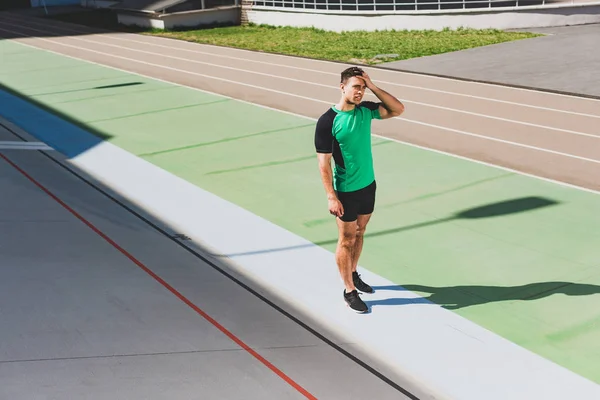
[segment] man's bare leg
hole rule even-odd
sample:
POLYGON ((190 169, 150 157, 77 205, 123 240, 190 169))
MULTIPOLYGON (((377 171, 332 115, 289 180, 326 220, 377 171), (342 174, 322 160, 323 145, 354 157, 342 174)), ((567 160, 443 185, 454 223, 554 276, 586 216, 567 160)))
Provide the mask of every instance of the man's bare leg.
POLYGON ((357 223, 356 238, 353 250, 352 257, 352 272, 355 272, 357 269, 359 259, 362 251, 365 231, 372 214, 368 214, 366 215, 358 215, 357 223))
POLYGON ((351 274, 354 286, 359 292, 366 293, 375 293, 372 287, 363 281, 357 271, 357 267, 359 263, 359 259, 362 251, 365 231, 371 216, 371 214, 366 215, 358 215, 356 237, 354 245, 352 257, 352 270, 351 274))
POLYGON ((354 283, 352 274, 353 258, 356 240, 357 222, 345 222, 338 218, 337 222, 339 230, 339 235, 338 244, 336 250, 336 260, 345 288, 344 299, 349 307, 356 312, 363 313, 368 312, 368 306, 360 299, 358 291, 354 283))
POLYGON ((349 293, 356 289, 352 279, 353 256, 355 247, 357 231, 357 221, 345 222, 337 218, 338 229, 339 233, 338 241, 336 251, 336 260, 340 274, 346 289, 346 293, 349 293))

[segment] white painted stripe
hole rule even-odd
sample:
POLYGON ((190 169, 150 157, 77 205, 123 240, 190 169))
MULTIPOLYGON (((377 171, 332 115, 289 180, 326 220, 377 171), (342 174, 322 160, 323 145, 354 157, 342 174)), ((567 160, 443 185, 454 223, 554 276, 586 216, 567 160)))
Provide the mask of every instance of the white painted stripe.
MULTIPOLYGON (((136 49, 74 37, 69 37, 70 39, 103 46, 107 46, 140 53, 147 54, 163 58, 168 58, 198 64, 206 65, 240 72, 244 72, 267 77, 296 82, 306 85, 312 85, 326 88, 337 92, 338 88, 331 85, 322 84, 311 81, 297 79, 239 68, 232 67, 213 63, 166 55, 153 52, 136 49)), ((403 101, 424 106, 486 118, 550 130, 589 137, 596 139, 600 139, 600 135, 586 133, 543 125, 536 124, 505 118, 497 117, 479 113, 419 102, 403 98, 403 101)), ((366 93, 369 98, 378 99, 375 95, 371 93, 366 93)), ((49 31, 45 31, 32 28, 26 28, 45 33, 50 33, 49 31)), ((291 94, 289 92, 277 91, 277 93, 291 94)), ((10 25, 18 27, 18 25, 6 24, 10 25)), ((402 119, 414 122, 406 118, 402 119)), ((235 81, 231 81, 240 84, 240 82, 235 81)))
MULTIPOLYGON (((423 74, 416 72, 382 69, 379 70, 387 72, 392 74, 417 76, 434 80, 440 80, 464 83, 464 84, 486 86, 497 89, 509 91, 521 91, 551 96, 564 97, 585 101, 600 102, 599 99, 588 98, 558 93, 542 91, 534 89, 513 87, 482 82, 468 81, 454 78, 423 74)), ((435 91, 450 94, 512 104, 517 104, 521 106, 528 107, 537 108, 599 118, 600 116, 550 108, 533 106, 523 103, 517 103, 464 94, 443 91, 416 86, 404 85, 381 81, 382 83, 435 91)), ((254 61, 255 62, 289 68, 293 68, 301 70, 307 70, 312 72, 323 71, 294 67, 289 65, 272 63, 268 62, 254 61)), ((267 53, 260 53, 260 55, 269 57, 290 59, 291 57, 283 54, 267 53)), ((257 51, 237 48, 229 48, 233 52, 248 53, 256 56, 257 51)), ((310 59, 311 62, 332 65, 339 65, 341 64, 325 60, 310 59)), ((222 50, 222 46, 207 44, 203 44, 204 46, 211 47, 222 50)), ((226 56, 222 57, 254 62, 245 58, 241 58, 226 56)), ((89 31, 72 30, 75 32, 89 34, 89 31)), ((19 21, 34 22, 29 19, 24 18, 19 21)), ((163 40, 172 40, 172 39, 153 36, 163 40)), ((47 26, 40 23, 36 23, 41 26, 47 26)), ((172 46, 162 46, 172 49, 172 46)), ((59 29, 72 29, 62 27, 59 29)), ((217 55, 213 53, 207 53, 205 54, 217 55)), ((130 39, 120 39, 124 41, 130 39)), ((346 65, 351 66, 351 64, 346 65)))
MULTIPOLYGON (((313 73, 336 76, 340 74, 316 69, 303 68, 290 65, 273 63, 239 57, 228 56, 220 54, 171 46, 161 45, 144 41, 135 40, 105 35, 94 34, 88 36, 100 36, 104 39, 109 39, 175 50, 235 60, 285 68, 307 71, 313 73)), ((401 87, 405 87, 434 92, 458 96, 525 107, 600 119, 600 115, 596 115, 533 105, 526 103, 515 102, 442 90, 429 88, 413 85, 402 84, 381 80, 377 80, 382 84, 401 87)), ((597 137, 597 135, 589 134, 529 123, 522 121, 508 119, 476 113, 419 102, 411 100, 406 100, 416 104, 474 115, 521 124, 588 136, 597 137)), ((242 69, 187 59, 182 60, 193 62, 262 75, 295 81, 331 88, 331 85, 324 85, 309 81, 289 78, 242 69)), ((87 31, 62 27, 57 29, 63 30, 68 32, 83 33, 89 33, 87 31)), ((31 21, 27 21, 38 26, 49 27, 49 25, 31 21)), ((92 42, 98 44, 110 45, 106 43, 92 42)), ((128 50, 141 51, 127 47, 128 50)), ((170 58, 181 59, 177 57, 165 56, 170 58)), ((387 72, 388 70, 377 70, 387 72)), ((394 73, 395 71, 388 71, 394 73)))
MULTIPOLYGON (((130 74, 134 74, 140 76, 157 81, 163 82, 209 94, 237 101, 258 107, 310 120, 316 121, 316 119, 307 116, 254 103, 213 92, 189 86, 139 73, 87 60, 55 51, 41 48, 21 42, 15 42, 24 46, 77 60, 130 74)), ((596 194, 600 194, 600 191, 548 178, 487 162, 423 146, 375 134, 373 136, 392 141, 405 145, 468 161, 521 175, 526 176, 544 181, 562 186, 596 194)), ((31 36, 20 34, 27 37, 31 36)))
MULTIPOLYGON (((249 87, 256 89, 280 94, 311 101, 318 102, 329 105, 331 102, 281 91, 260 86, 213 76, 166 66, 130 58, 71 45, 37 37, 36 39, 67 47, 69 47, 110 57, 121 59, 146 65, 202 77, 249 87)), ((600 160, 594 159, 534 146, 492 137, 446 127, 409 119, 405 117, 399 117, 400 120, 421 125, 439 129, 458 134, 476 137, 483 139, 519 147, 527 148, 533 150, 594 163, 600 163, 600 160)), ((31 36, 1 28, 0 31, 4 31, 29 37, 31 36)), ((74 40, 80 40, 82 39, 70 38, 74 40)))
POLYGON ((418 124, 431 127, 453 132, 460 134, 498 142, 515 146, 527 148, 534 150, 558 155, 571 158, 578 159, 584 161, 600 164, 600 160, 583 157, 566 153, 524 144, 505 140, 488 136, 482 135, 460 130, 449 128, 439 126, 418 121, 414 121, 410 120, 409 122, 417 123, 418 124))
MULTIPOLYGON (((528 108, 537 109, 555 112, 600 119, 600 115, 591 114, 534 105, 527 103, 523 103, 467 94, 424 87, 420 86, 397 83, 378 79, 377 81, 383 84, 393 86, 402 87, 450 95, 506 104, 515 105, 528 108)), ((241 61, 245 63, 254 63, 291 69, 307 71, 313 73, 339 77, 339 73, 328 72, 317 68, 317 69, 304 68, 291 65, 274 63, 238 57, 229 56, 216 53, 206 52, 150 43, 131 39, 119 38, 112 36, 102 36, 106 38, 136 43, 182 51, 207 55, 241 61)), ((382 72, 396 73, 396 71, 372 68, 382 72)), ((434 107, 439 107, 432 104, 420 103, 411 100, 412 103, 427 105, 434 107)), ((353 66, 350 64, 342 64, 346 66, 353 66)), ((520 122, 522 121, 511 120, 515 122, 520 122)), ((368 70, 369 66, 364 68, 368 70)), ((544 94, 547 92, 539 92, 544 94)))
MULTIPOLYGON (((267 291, 286 300, 298 310, 339 335, 342 340, 355 343, 370 355, 439 399, 484 400, 563 400, 567 398, 591 399, 600 397, 600 386, 520 347, 450 311, 425 301, 413 292, 379 290, 375 295, 363 296, 370 301, 395 304, 374 306, 372 314, 358 315, 346 309, 342 299, 342 287, 332 253, 300 237, 107 142, 102 143, 65 162, 75 166, 151 215, 152 220, 158 218, 172 229, 185 234, 198 244, 217 254, 253 254, 233 257, 225 261, 240 274, 262 286, 261 292, 267 291), (298 285, 306 276, 319 277, 311 280, 312 290, 308 296, 304 286, 298 285), (274 248, 293 248, 285 251, 264 252, 274 248)), ((361 268, 364 278, 375 286, 395 286, 392 282, 361 268)))
POLYGON ((9 150, 53 150, 52 148, 44 143, 40 142, 32 142, 10 141, 0 141, 0 149, 9 150))

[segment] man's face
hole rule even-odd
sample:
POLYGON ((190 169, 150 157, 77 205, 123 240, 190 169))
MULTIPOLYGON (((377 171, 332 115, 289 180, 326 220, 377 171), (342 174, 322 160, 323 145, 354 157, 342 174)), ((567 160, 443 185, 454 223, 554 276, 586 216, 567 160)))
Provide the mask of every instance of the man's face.
POLYGON ((356 77, 352 77, 347 80, 346 85, 341 85, 343 95, 347 103, 355 105, 360 103, 364 95, 366 87, 365 82, 363 79, 356 77))

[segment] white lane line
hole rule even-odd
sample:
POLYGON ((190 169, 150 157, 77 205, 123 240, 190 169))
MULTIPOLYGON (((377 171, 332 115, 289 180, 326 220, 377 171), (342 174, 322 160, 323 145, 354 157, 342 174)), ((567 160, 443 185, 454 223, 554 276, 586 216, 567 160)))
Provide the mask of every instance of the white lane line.
MULTIPOLYGON (((312 85, 337 91, 338 89, 331 85, 322 84, 314 82, 265 73, 222 65, 213 63, 172 56, 122 46, 68 36, 69 39, 80 41, 101 46, 106 46, 150 55, 162 58, 168 58, 181 61, 211 66, 239 72, 244 72, 262 76, 296 82, 306 85, 312 85)), ((425 103, 404 99, 403 101, 427 107, 429 107, 491 119, 549 130, 588 137, 595 139, 600 139, 600 132, 598 135, 543 125, 531 123, 493 116, 489 115, 425 103)), ((26 29, 47 33, 51 32, 34 28, 28 27, 26 29)), ((371 93, 366 93, 370 98, 377 99, 375 95, 371 93)), ((13 24, 5 24, 16 27, 20 27, 13 24)))
MULTIPOLYGON (((94 36, 98 35, 115 40, 124 41, 152 46, 208 55, 236 60, 305 71, 335 76, 340 74, 314 69, 304 68, 291 65, 275 63, 225 55, 215 53, 186 49, 178 47, 157 44, 148 42, 110 36, 101 33, 94 33, 92 34, 88 31, 63 27, 56 27, 52 25, 26 19, 21 20, 26 21, 34 25, 58 29, 78 33, 82 33, 94 36)), ((417 89, 476 99, 520 106, 524 107, 564 113, 594 118, 600 118, 600 115, 591 114, 533 105, 522 103, 448 91, 379 80, 377 81, 383 84, 417 89)), ((388 72, 392 74, 411 75, 416 75, 423 77, 445 80, 456 81, 467 84, 475 84, 487 86, 495 88, 526 91, 543 95, 551 95, 567 97, 575 100, 600 101, 600 100, 550 92, 540 91, 531 89, 501 86, 480 82, 474 82, 455 79, 447 77, 440 77, 409 72, 384 69, 377 69, 381 72, 388 72)), ((189 44, 199 44, 195 43, 182 41, 156 36, 152 36, 148 38, 154 38, 172 41, 182 45, 189 44)), ((249 52, 254 55, 258 55, 255 51, 233 48, 226 48, 234 52, 249 52)), ((326 60, 310 59, 306 61, 331 64, 338 64, 326 60)), ((260 53, 260 55, 279 56, 287 59, 291 58, 290 56, 267 53, 260 53)), ((209 44, 202 44, 200 45, 214 47, 221 50, 224 48, 217 46, 212 46, 209 44)), ((350 64, 341 64, 346 65, 350 66, 350 64)))
MULTIPOLYGON (((155 77, 96 62, 70 55, 24 43, 19 41, 20 45, 66 57, 100 66, 104 68, 109 68, 129 74, 133 74, 157 81, 163 82, 209 94, 277 112, 314 121, 317 119, 311 117, 259 104, 258 104, 202 89, 155 77)), ((468 161, 521 175, 566 187, 595 194, 600 194, 600 191, 558 180, 552 179, 499 165, 436 149, 427 147, 404 141, 376 134, 373 134, 373 136, 408 146, 463 160, 468 161)), ((10 31, 26 37, 34 37, 32 36, 10 31)), ((5 30, 0 28, 0 31, 5 30)), ((72 47, 78 48, 74 46, 68 46, 72 47)))
POLYGON ((0 141, 0 149, 3 150, 53 150, 53 148, 44 143, 40 142, 33 142, 11 141, 0 141))
MULTIPOLYGON (((580 116, 600 119, 600 115, 572 111, 548 107, 538 106, 530 104, 492 98, 425 87, 414 85, 405 84, 377 79, 381 84, 414 89, 438 93, 481 100, 506 104, 529 108, 575 115, 580 116)), ((105 35, 98 35, 104 38, 141 44, 174 50, 206 55, 240 61, 247 63, 254 63, 258 64, 298 70, 332 76, 339 77, 339 73, 329 72, 318 69, 314 69, 299 67, 291 65, 268 62, 263 61, 225 55, 221 54, 157 44, 148 42, 116 37, 105 35)), ((385 72, 396 73, 396 71, 388 70, 376 70, 379 72, 385 72)), ((570 96, 571 98, 580 99, 593 100, 595 99, 582 98, 570 96)), ((173 39, 163 38, 158 37, 162 39, 175 40, 173 39)), ((207 45, 202 43, 195 43, 201 45, 207 45)), ((158 36, 153 36, 149 38, 155 38, 158 36)), ((539 92, 545 95, 546 92, 539 92)), ((191 44, 191 42, 184 42, 191 44)), ((345 65, 350 66, 350 64, 345 65)))
MULTIPOLYGON (((203 74, 139 60, 75 46, 37 37, 36 39, 67 47, 69 47, 129 61, 151 66, 188 74, 240 85, 284 95, 321 103, 329 105, 331 102, 294 94, 264 87, 203 74)), ((562 156, 600 164, 600 160, 593 159, 557 151, 491 137, 441 126, 408 119, 402 117, 401 120, 464 135, 476 137, 483 139, 530 149, 562 156)), ((18 32, 12 31, 0 28, 0 30, 9 32, 15 34, 21 34, 18 32)), ((86 41, 82 39, 68 38, 73 40, 86 41)), ((27 28, 36 31, 47 32, 31 28, 27 28)), ((32 37, 30 35, 25 36, 32 37)))
MULTIPOLYGON (((246 83, 212 76, 144 61, 134 59, 75 46, 40 38, 35 39, 46 41, 63 46, 70 47, 103 55, 151 66, 207 78, 244 86, 298 98, 330 105, 331 102, 294 94, 286 92, 246 83)), ((590 162, 600 164, 600 160, 580 156, 525 144, 487 136, 465 131, 455 129, 427 123, 406 118, 399 118, 400 120, 425 126, 460 134, 498 142, 539 151, 590 162)), ((20 33, 0 28, 0 30, 18 34, 20 33)), ((69 37, 70 40, 85 41, 82 39, 69 37)), ((31 28, 27 28, 32 30, 47 33, 47 32, 31 28)))

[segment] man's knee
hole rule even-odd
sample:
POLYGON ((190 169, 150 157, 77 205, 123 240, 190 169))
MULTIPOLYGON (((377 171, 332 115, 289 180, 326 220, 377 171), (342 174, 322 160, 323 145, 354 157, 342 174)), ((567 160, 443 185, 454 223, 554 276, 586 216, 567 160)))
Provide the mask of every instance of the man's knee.
POLYGON ((340 236, 340 245, 344 247, 351 247, 355 244, 357 236, 356 232, 343 232, 340 236))
POLYGON ((366 224, 362 225, 358 225, 356 232, 356 237, 359 238, 363 237, 365 233, 366 229, 366 224))
POLYGON ((369 219, 365 219, 359 218, 359 219, 357 222, 357 226, 356 235, 357 237, 361 237, 364 236, 369 219))

